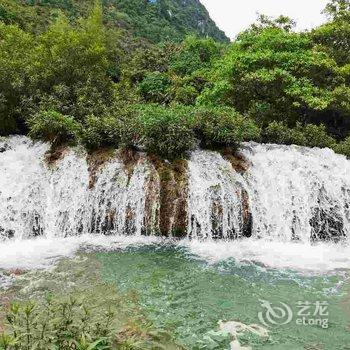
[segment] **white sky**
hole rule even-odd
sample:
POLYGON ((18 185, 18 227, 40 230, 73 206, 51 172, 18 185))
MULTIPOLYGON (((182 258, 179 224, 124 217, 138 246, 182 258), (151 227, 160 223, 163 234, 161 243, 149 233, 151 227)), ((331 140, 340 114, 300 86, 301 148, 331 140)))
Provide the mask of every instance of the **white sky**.
POLYGON ((329 0, 243 0, 239 1, 235 0, 200 0, 207 8, 212 18, 220 28, 226 33, 228 37, 233 38, 240 32, 245 29, 257 19, 257 13, 265 14, 271 16, 287 15, 297 21, 297 29, 308 29, 316 26, 324 22, 326 18, 321 13, 329 0))

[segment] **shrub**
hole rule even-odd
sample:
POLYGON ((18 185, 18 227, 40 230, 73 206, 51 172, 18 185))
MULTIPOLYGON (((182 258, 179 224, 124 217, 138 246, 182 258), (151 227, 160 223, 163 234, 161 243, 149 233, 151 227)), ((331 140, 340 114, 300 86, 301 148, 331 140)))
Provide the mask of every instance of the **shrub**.
POLYGON ((118 122, 119 121, 112 117, 97 117, 92 115, 87 117, 84 123, 84 126, 80 134, 80 141, 88 150, 92 150, 96 149, 100 147, 109 146, 118 147, 120 140, 120 126, 118 122))
POLYGON ((38 113, 28 120, 29 131, 29 135, 33 138, 40 139, 54 143, 59 144, 65 142, 71 142, 75 141, 80 129, 80 125, 75 121, 73 117, 64 115, 58 112, 51 110, 47 111, 43 111, 38 113))
POLYGON ((273 121, 266 127, 263 133, 263 141, 267 143, 288 144, 290 143, 290 130, 287 125, 282 122, 274 121, 273 121))
POLYGON ((184 104, 187 105, 194 105, 197 97, 198 97, 198 92, 194 86, 190 85, 182 85, 184 86, 175 87, 172 92, 174 96, 173 99, 178 103, 184 104))
MULTIPOLYGON (((125 315, 117 314, 121 310, 118 300, 113 303, 109 301, 97 306, 93 300, 80 300, 73 297, 55 300, 52 296, 48 296, 44 302, 19 304, 15 303, 11 305, 5 316, 6 321, 5 328, 0 330, 0 350, 18 350, 31 349, 44 350, 48 349, 71 350, 138 349, 159 349, 166 348, 166 344, 171 343, 170 335, 163 330, 154 328, 152 323, 142 317, 125 319, 125 315)), ((171 348, 178 349, 178 347, 172 346, 171 348)), ((134 311, 128 309, 130 313, 134 311)))
POLYGON ((139 85, 139 91, 144 100, 148 102, 161 103, 168 101, 168 89, 170 85, 170 79, 164 74, 157 72, 153 73, 149 73, 143 80, 139 85))
POLYGON ((227 146, 230 147, 236 147, 241 141, 258 140, 260 136, 260 130, 253 120, 244 117, 231 108, 200 108, 196 113, 196 131, 204 147, 214 148, 227 146))
POLYGON ((12 304, 6 317, 8 322, 6 333, 0 334, 0 349, 12 350, 13 349, 78 349, 92 349, 90 350, 105 349, 111 343, 113 322, 115 318, 115 314, 110 310, 100 310, 92 312, 87 306, 72 298, 65 301, 56 302, 49 296, 43 305, 31 303, 23 304, 12 304))
POLYGON ((102 147, 125 147, 134 148, 138 141, 138 126, 135 119, 135 110, 130 106, 114 106, 113 112, 112 109, 107 116, 97 117, 92 115, 87 117, 84 122, 84 127, 80 134, 80 141, 87 149, 92 150, 102 147))
POLYGON ((326 128, 325 126, 321 124, 322 125, 307 124, 304 129, 304 133, 306 141, 304 145, 308 147, 318 147, 322 148, 327 147, 331 147, 335 144, 335 140, 330 136, 327 133, 326 128))
POLYGON ((142 144, 149 152, 157 154, 168 159, 172 159, 185 156, 187 152, 193 149, 196 145, 196 141, 195 134, 193 130, 193 120, 192 109, 184 106, 175 106, 167 108, 159 105, 147 105, 139 107, 138 114, 138 120, 142 144))
POLYGON ((333 150, 337 153, 343 154, 347 156, 348 157, 350 157, 350 136, 349 136, 344 140, 342 141, 337 144, 333 145, 333 150))
POLYGON ((284 123, 282 122, 272 121, 266 128, 263 133, 263 142, 282 144, 293 144, 302 146, 313 147, 331 147, 335 144, 335 140, 330 136, 327 133, 326 129, 324 125, 319 125, 309 124, 303 125, 298 122, 294 128, 290 128, 284 123))

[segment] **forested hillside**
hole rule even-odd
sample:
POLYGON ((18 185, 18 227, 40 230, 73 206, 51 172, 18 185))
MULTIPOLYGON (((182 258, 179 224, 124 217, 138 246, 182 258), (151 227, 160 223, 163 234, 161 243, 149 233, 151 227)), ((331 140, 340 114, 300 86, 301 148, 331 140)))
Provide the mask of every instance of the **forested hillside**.
MULTIPOLYGON (((102 147, 140 148, 167 158, 184 157, 198 145, 207 148, 234 148, 242 141, 248 140, 309 146, 328 147, 350 156, 350 0, 332 0, 325 10, 329 19, 327 23, 309 32, 295 32, 293 20, 282 16, 274 20, 263 16, 254 24, 239 35, 236 41, 230 44, 196 36, 187 36, 181 43, 176 36, 171 40, 154 44, 133 34, 127 27, 134 20, 134 34, 150 33, 167 28, 161 24, 144 30, 140 29, 146 22, 136 20, 143 10, 166 3, 161 2, 127 9, 131 1, 125 2, 122 22, 112 1, 92 5, 87 2, 59 2, 65 13, 46 5, 20 6, 18 1, 0 0, 2 21, 0 21, 0 134, 27 133, 33 137, 50 141, 55 145, 65 142, 84 144, 90 151, 102 147), (128 18, 124 13, 131 10, 136 11, 128 18), (124 25, 112 25, 114 20, 124 25)), ((177 25, 194 3, 187 2, 171 29, 179 33, 177 25)), ((162 22, 163 16, 153 15, 162 22)))
MULTIPOLYGON (((228 42, 227 37, 213 22, 204 6, 197 0, 103 0, 104 21, 108 26, 124 28, 137 37, 144 38, 153 43, 169 40, 179 42, 187 35, 192 34, 202 37, 210 37, 221 42, 228 42)), ((87 16, 95 0, 0 0, 0 19, 7 23, 17 23, 23 28, 35 31, 41 31, 56 19, 59 10, 63 11, 68 18, 74 22, 77 18, 87 16)))

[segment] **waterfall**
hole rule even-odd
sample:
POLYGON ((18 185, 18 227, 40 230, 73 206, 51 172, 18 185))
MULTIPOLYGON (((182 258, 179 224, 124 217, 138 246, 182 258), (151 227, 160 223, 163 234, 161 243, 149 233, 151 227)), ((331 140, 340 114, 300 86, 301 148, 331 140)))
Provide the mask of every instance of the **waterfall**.
POLYGON ((0 143, 0 175, 0 236, 11 238, 22 239, 37 236, 43 236, 51 238, 73 236, 83 233, 133 234, 141 235, 143 225, 147 176, 150 170, 142 157, 136 164, 131 175, 128 175, 120 159, 114 158, 101 169, 98 175, 96 183, 90 189, 90 177, 86 155, 83 151, 75 150, 68 150, 64 157, 55 164, 49 165, 44 162, 45 154, 49 148, 46 144, 32 142, 24 137, 13 137, 0 143))
POLYGON ((282 241, 299 240, 306 243, 310 240, 337 239, 348 236, 350 229, 350 161, 344 156, 336 154, 329 149, 308 148, 296 146, 264 145, 251 143, 245 145, 243 153, 252 165, 246 175, 247 186, 253 219, 253 233, 258 238, 262 237, 282 241))
POLYGON ((218 239, 234 239, 245 237, 283 242, 297 241, 306 243, 321 240, 338 241, 349 236, 350 224, 350 161, 328 149, 312 149, 294 146, 282 146, 245 143, 239 153, 246 164, 244 169, 233 159, 217 152, 198 150, 192 153, 185 167, 180 168, 164 161, 156 162, 142 152, 128 162, 118 150, 102 162, 91 160, 84 150, 67 148, 61 158, 49 165, 46 158, 49 147, 46 143, 34 142, 23 136, 14 136, 0 140, 0 239, 7 240, 13 238, 20 240, 33 237, 62 238, 84 234, 125 235, 133 236, 152 235, 171 236, 176 231, 194 240, 209 238, 218 239))
POLYGON ((188 201, 189 225, 188 232, 191 237, 200 238, 206 238, 210 237, 219 238, 237 238, 243 235, 244 228, 244 203, 243 199, 244 193, 247 189, 247 184, 245 180, 239 173, 235 171, 230 163, 222 157, 219 153, 207 151, 194 151, 189 161, 189 197, 188 201))

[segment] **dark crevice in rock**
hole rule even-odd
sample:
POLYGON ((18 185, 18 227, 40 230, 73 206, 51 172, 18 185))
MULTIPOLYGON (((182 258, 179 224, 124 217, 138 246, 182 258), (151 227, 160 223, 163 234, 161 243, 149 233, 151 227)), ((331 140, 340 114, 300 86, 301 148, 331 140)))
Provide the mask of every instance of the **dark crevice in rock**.
POLYGON ((4 145, 0 145, 0 153, 3 153, 9 150, 10 150, 10 146, 6 143, 2 144, 4 145))

